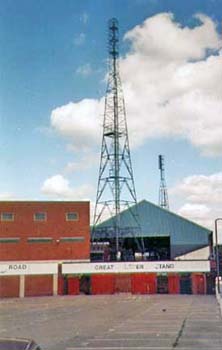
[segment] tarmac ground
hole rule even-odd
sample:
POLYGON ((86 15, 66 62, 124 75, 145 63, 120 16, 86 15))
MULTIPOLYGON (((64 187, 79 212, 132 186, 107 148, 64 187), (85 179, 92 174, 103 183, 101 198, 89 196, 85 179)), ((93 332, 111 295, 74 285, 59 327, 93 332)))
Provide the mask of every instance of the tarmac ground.
POLYGON ((44 297, 17 299, 2 299, 0 303, 0 337, 13 337, 32 338, 45 350, 93 350, 97 349, 112 350, 172 350, 176 349, 185 350, 222 350, 222 322, 218 304, 214 296, 174 295, 142 295, 120 294, 118 295, 96 296, 87 296, 83 295, 77 296, 44 297))

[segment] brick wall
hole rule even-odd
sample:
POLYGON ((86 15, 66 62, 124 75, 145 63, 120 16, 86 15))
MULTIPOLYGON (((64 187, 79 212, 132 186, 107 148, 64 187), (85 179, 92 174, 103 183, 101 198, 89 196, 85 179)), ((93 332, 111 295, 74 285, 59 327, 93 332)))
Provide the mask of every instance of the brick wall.
POLYGON ((0 238, 19 238, 19 242, 3 242, 1 239, 0 248, 1 261, 37 260, 64 260, 89 259, 90 255, 90 239, 89 216, 89 202, 13 202, 0 202, 0 213, 14 213, 14 221, 0 221, 0 238), (36 212, 45 212, 47 217, 46 221, 34 221, 33 217, 36 212), (66 212, 74 212, 78 213, 78 221, 66 221, 66 212), (30 237, 46 238, 44 237, 53 238, 48 242, 27 242, 30 237), (63 237, 70 238, 76 237, 76 241, 64 241, 63 237))
POLYGON ((19 297, 19 276, 3 276, 5 277, 0 277, 0 296, 1 298, 6 297, 19 297))
POLYGON ((53 277, 48 275, 42 276, 44 275, 40 276, 26 276, 25 279, 25 296, 48 296, 53 295, 53 277))

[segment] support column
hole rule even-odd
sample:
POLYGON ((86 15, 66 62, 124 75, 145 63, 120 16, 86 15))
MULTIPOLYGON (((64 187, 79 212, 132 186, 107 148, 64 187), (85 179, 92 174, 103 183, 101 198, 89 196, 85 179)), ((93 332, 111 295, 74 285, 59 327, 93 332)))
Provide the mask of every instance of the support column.
POLYGON ((19 296, 20 298, 24 298, 25 294, 25 275, 20 275, 19 288, 19 296))
POLYGON ((58 294, 58 274, 54 274, 53 277, 53 296, 59 295, 58 294))

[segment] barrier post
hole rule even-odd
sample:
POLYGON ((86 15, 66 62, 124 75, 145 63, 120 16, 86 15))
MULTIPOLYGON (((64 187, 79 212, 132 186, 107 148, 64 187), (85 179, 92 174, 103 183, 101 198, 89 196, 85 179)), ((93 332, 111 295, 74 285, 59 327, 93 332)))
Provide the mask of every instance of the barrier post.
POLYGON ((24 298, 25 294, 25 275, 20 275, 19 282, 19 296, 20 298, 24 298))

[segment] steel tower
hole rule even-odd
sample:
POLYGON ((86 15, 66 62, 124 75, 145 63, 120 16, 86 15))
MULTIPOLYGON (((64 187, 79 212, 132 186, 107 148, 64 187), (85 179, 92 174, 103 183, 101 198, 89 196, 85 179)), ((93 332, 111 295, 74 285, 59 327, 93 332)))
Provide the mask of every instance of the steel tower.
POLYGON ((137 202, 133 174, 130 152, 124 99, 119 70, 118 57, 119 59, 119 38, 118 23, 117 19, 113 18, 108 22, 108 41, 109 63, 109 70, 105 101, 101 154, 97 192, 92 235, 92 241, 98 240, 109 239, 115 250, 116 254, 122 249, 124 237, 134 237, 138 249, 142 249, 141 242, 136 237, 140 232, 140 227, 138 219, 137 207, 132 208, 137 202), (126 223, 121 222, 120 212, 127 208, 130 208, 131 218, 130 229, 126 223), (107 226, 100 227, 100 223, 107 219, 107 226))
POLYGON ((160 177, 160 181, 159 198, 159 206, 166 209, 169 209, 169 205, 167 189, 166 185, 165 176, 164 160, 164 156, 163 155, 159 155, 159 163, 160 177))

